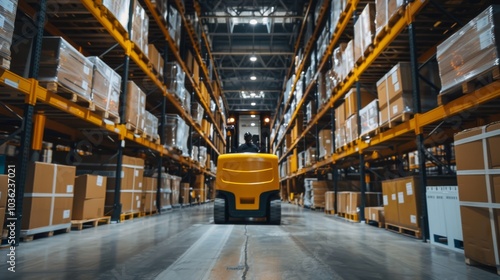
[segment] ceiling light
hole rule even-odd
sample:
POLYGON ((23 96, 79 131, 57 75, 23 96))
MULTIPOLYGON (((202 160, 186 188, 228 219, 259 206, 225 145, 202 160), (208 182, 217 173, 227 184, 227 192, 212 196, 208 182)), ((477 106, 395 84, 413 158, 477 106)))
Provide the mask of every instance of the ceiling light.
POLYGON ((254 98, 256 95, 254 92, 251 92, 250 95, 250 97, 254 98))
POLYGON ((270 118, 268 117, 267 116, 264 120, 265 123, 269 123, 270 122, 270 118))
POLYGON ((257 59, 258 58, 254 55, 253 54, 250 58, 250 61, 255 62, 257 59))
POLYGON ((251 19, 249 23, 252 25, 256 25, 257 24, 257 20, 255 19, 251 19))
POLYGON ((255 126, 255 123, 252 122, 251 125, 252 127, 255 126))
POLYGON ((250 80, 256 81, 255 80, 258 78, 254 75, 251 75, 253 76, 250 76, 250 80))
POLYGON ((251 117, 251 118, 255 118, 257 116, 252 114, 251 117))
POLYGON ((251 106, 255 106, 256 104, 257 103, 253 102, 252 101, 251 106))

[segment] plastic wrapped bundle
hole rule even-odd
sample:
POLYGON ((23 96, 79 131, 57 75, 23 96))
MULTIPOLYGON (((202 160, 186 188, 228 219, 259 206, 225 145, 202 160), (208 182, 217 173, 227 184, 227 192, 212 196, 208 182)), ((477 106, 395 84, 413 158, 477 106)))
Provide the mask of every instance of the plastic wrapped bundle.
MULTIPOLYGON (((170 62, 168 63, 167 64, 167 71, 166 75, 167 81, 166 83, 168 91, 174 94, 176 94, 184 88, 185 77, 185 73, 177 62, 170 62)), ((184 99, 179 99, 182 100, 184 99)))
POLYGON ((489 71, 498 67, 500 63, 498 46, 500 39, 500 5, 492 5, 442 43, 437 48, 437 58, 442 85, 441 94, 444 94, 454 90, 457 86, 489 71))
POLYGON ((127 27, 129 19, 130 0, 103 0, 102 2, 103 4, 119 22, 124 30, 127 31, 127 27))
POLYGON ((16 14, 17 4, 17 0, 5 0, 0 2, 0 67, 7 69, 11 68, 10 67, 10 59, 11 53, 10 49, 14 32, 14 25, 16 14))
POLYGON ((364 54, 369 48, 372 44, 375 31, 374 19, 375 17, 375 6, 369 2, 365 7, 359 17, 354 26, 354 61, 358 61, 365 58, 364 54))
POLYGON ((389 22, 404 4, 404 0, 376 0, 375 3, 376 7, 375 22, 375 27, 377 36, 382 33, 382 32, 389 22))
POLYGON ((191 108, 191 114, 194 121, 201 126, 201 124, 203 117, 204 113, 204 109, 201 104, 197 102, 193 102, 191 108))
POLYGON ((135 43, 141 49, 144 54, 148 55, 148 38, 149 22, 149 18, 145 10, 139 3, 137 0, 135 0, 134 4, 134 8, 132 20, 132 28, 130 36, 131 37, 131 41, 135 43))
POLYGON ((96 106, 114 116, 118 117, 119 98, 121 87, 121 76, 99 58, 100 57, 93 56, 88 58, 93 65, 93 75, 91 91, 91 98, 95 105, 96 106))
POLYGON ((199 162, 201 167, 205 167, 207 159, 207 148, 202 146, 200 146, 199 149, 199 162))
POLYGON ((199 150, 198 146, 193 146, 191 152, 191 159, 195 160, 193 161, 198 161, 199 159, 199 150))
POLYGON ((91 89, 93 66, 91 62, 67 42, 61 37, 43 37, 42 54, 40 61, 39 81, 44 82, 53 82, 82 97, 87 100, 91 100, 91 89))
POLYGON ((361 136, 369 133, 375 130, 379 127, 378 119, 379 115, 378 106, 378 100, 373 100, 373 101, 359 111, 361 123, 361 136))
POLYGON ((145 134, 152 138, 156 139, 158 138, 158 134, 157 130, 158 126, 158 118, 151 113, 147 111, 145 111, 145 121, 144 130, 145 134))
POLYGON ((128 129, 132 130, 133 129, 138 132, 143 132, 144 130, 146 98, 146 94, 132 81, 128 81, 127 86, 127 97, 125 109, 125 121, 128 126, 133 126, 128 129))

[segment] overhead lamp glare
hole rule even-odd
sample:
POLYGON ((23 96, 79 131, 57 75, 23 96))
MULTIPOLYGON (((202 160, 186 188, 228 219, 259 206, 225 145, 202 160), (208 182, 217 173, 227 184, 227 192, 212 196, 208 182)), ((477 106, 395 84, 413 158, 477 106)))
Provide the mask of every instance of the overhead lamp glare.
POLYGON ((254 75, 252 75, 250 78, 250 80, 254 81, 258 78, 254 75))
POLYGON ((254 55, 253 54, 250 58, 250 61, 255 62, 257 59, 258 58, 254 55))
POLYGON ((256 25, 257 24, 257 20, 255 19, 251 19, 249 23, 252 25, 256 25))

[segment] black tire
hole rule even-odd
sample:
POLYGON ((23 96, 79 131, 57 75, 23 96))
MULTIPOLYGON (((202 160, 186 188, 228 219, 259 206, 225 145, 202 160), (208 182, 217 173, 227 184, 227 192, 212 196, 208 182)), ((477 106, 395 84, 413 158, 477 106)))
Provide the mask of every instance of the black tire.
POLYGON ((268 218, 269 223, 275 225, 280 225, 281 221, 281 202, 279 199, 275 199, 270 201, 269 217, 268 218))
POLYGON ((225 199, 221 198, 215 198, 214 205, 214 223, 217 224, 225 224, 227 221, 227 215, 225 199))

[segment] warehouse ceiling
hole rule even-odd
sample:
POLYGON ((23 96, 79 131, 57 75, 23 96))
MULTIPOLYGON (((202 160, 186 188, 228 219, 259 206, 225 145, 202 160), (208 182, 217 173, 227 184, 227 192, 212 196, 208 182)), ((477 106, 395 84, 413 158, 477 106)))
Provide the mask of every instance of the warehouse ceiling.
POLYGON ((222 85, 222 89, 228 103, 229 111, 247 111, 274 112, 278 106, 279 97, 283 90, 287 75, 293 60, 296 42, 306 9, 306 1, 274 0, 234 0, 230 1, 212 0, 200 0, 201 17, 205 30, 211 42, 212 52, 222 85))

